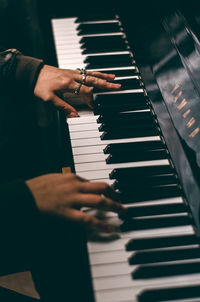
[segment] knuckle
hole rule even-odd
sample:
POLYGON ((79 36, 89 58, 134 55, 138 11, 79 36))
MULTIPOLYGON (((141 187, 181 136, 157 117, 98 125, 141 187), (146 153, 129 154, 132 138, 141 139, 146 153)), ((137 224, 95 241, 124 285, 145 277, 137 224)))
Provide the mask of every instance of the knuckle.
POLYGON ((85 86, 84 92, 87 94, 91 94, 92 92, 92 88, 85 86))
POLYGON ((44 95, 43 100, 47 102, 52 100, 53 98, 53 94, 50 92, 48 92, 44 95))
POLYGON ((102 188, 103 192, 105 192, 109 191, 109 187, 110 188, 108 184, 106 183, 102 183, 102 188))
POLYGON ((104 208, 108 205, 107 204, 106 200, 104 196, 100 195, 99 197, 98 195, 97 202, 97 203, 100 207, 104 208))
POLYGON ((72 81, 71 78, 67 77, 61 77, 60 81, 63 86, 67 86, 70 85, 71 81, 72 81))
POLYGON ((90 226, 92 223, 92 218, 88 215, 83 215, 82 218, 82 223, 85 225, 90 226))

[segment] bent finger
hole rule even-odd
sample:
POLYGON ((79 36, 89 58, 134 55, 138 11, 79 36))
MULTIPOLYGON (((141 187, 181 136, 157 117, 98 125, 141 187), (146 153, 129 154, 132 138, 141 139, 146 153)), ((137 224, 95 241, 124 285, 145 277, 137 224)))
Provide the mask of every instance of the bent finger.
POLYGON ((116 90, 120 89, 121 85, 121 84, 110 82, 104 79, 103 79, 88 75, 85 80, 85 85, 91 87, 95 87, 99 89, 116 89, 116 90))
POLYGON ((120 202, 117 202, 109 198, 102 194, 86 194, 88 193, 83 194, 79 193, 81 194, 77 194, 75 203, 80 206, 85 207, 89 207, 106 211, 111 211, 117 213, 121 215, 125 214, 127 210, 120 202))
POLYGON ((103 221, 100 220, 84 212, 74 209, 63 209, 63 213, 62 213, 66 218, 74 221, 78 223, 82 224, 89 230, 103 232, 109 233, 113 231, 113 230, 112 226, 103 221))
MULTIPOLYGON (((95 77, 103 79, 110 81, 113 81, 115 78, 115 74, 108 73, 104 73, 97 71, 92 71, 86 70, 86 75, 89 76, 89 75, 95 77)), ((77 74, 80 76, 79 79, 81 83, 81 78, 82 76, 83 78, 83 75, 79 72, 81 71, 77 70, 77 74)))
POLYGON ((120 200, 119 195, 114 189, 105 182, 83 182, 85 183, 81 184, 81 192, 86 193, 90 193, 103 194, 108 197, 114 200, 118 201, 120 200))
POLYGON ((70 105, 64 101, 56 95, 54 94, 51 99, 50 101, 54 104, 55 107, 64 111, 68 117, 77 117, 79 116, 78 113, 75 108, 70 105))

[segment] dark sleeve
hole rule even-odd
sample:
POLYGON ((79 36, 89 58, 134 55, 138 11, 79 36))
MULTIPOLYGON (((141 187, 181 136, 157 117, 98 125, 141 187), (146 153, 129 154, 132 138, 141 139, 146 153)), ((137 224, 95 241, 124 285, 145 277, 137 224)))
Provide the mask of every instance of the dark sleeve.
POLYGON ((0 238, 1 245, 0 254, 0 275, 3 274, 22 270, 28 268, 31 262, 30 258, 34 248, 37 244, 40 221, 40 213, 37 208, 31 193, 25 183, 21 180, 10 183, 0 185, 0 233, 1 233, 0 238))
POLYGON ((0 53, 0 83, 3 84, 1 88, 9 90, 14 88, 17 92, 25 94, 32 94, 39 73, 44 64, 42 60, 31 57, 25 56, 16 49, 8 49, 0 53))

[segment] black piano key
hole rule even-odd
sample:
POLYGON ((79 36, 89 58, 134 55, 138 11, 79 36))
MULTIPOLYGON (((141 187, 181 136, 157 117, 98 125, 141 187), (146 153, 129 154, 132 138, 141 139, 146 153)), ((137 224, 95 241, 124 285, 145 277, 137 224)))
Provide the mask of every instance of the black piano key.
MULTIPOLYGON (((152 120, 154 119, 150 118, 146 120, 142 119, 136 119, 123 121, 123 123, 116 122, 110 123, 104 123, 100 125, 98 129, 100 132, 107 131, 107 132, 111 131, 115 129, 118 129, 133 128, 140 126, 148 125, 152 125, 154 121, 152 120)), ((142 151, 142 148, 141 149, 142 151)))
POLYGON ((110 174, 110 179, 116 179, 133 178, 135 177, 136 178, 141 175, 157 175, 173 173, 174 171, 174 169, 169 165, 162 165, 158 166, 154 166, 138 167, 120 168, 112 170, 112 171, 110 174))
POLYGON ((138 302, 156 302, 169 301, 173 301, 177 300, 180 301, 185 299, 189 299, 188 301, 192 301, 191 299, 193 299, 198 298, 200 302, 200 282, 199 285, 195 286, 174 287, 173 287, 161 289, 148 289, 143 291, 138 297, 138 302))
POLYGON ((114 22, 110 22, 108 23, 102 22, 104 23, 80 23, 78 27, 76 28, 78 31, 78 35, 84 35, 102 33, 107 33, 118 32, 120 31, 120 27, 118 21, 114 22))
POLYGON ((126 214, 126 218, 137 217, 146 216, 161 215, 168 214, 183 213, 188 211, 188 206, 187 206, 183 203, 174 203, 176 204, 172 204, 154 205, 144 206, 128 207, 128 211, 126 214))
MULTIPOLYGON (((112 115, 108 113, 103 115, 100 115, 97 120, 97 123, 117 123, 121 122, 122 123, 127 120, 131 120, 130 121, 134 119, 138 120, 139 119, 148 119, 153 116, 151 112, 152 111, 142 111, 138 112, 116 112, 113 114, 112 115)), ((121 95, 115 94, 109 94, 109 95, 97 95, 97 97, 102 96, 104 97, 105 96, 105 100, 110 100, 109 97, 110 96, 113 98, 114 105, 116 102, 115 100, 120 101, 122 96, 125 100, 127 94, 119 94, 121 95), (115 98, 116 95, 116 100, 115 98), (117 97, 118 95, 118 99, 117 97)), ((146 104, 146 99, 144 103, 146 104)), ((132 99, 129 101, 132 102, 132 99)), ((107 101, 104 102, 107 103, 107 101)))
POLYGON ((142 250, 158 248, 172 247, 185 246, 195 244, 199 244, 199 241, 195 234, 191 235, 192 234, 187 234, 189 235, 185 235, 165 236, 161 237, 161 236, 153 238, 133 239, 129 240, 129 241, 126 245, 126 251, 142 250))
POLYGON ((112 35, 106 36, 101 35, 97 36, 83 37, 80 41, 81 45, 81 49, 90 49, 91 52, 99 52, 99 50, 110 51, 108 52, 116 51, 127 50, 125 41, 123 37, 123 35, 112 35))
POLYGON ((120 227, 121 231, 124 232, 135 230, 139 230, 152 229, 169 227, 174 226, 178 226, 187 225, 192 223, 192 221, 189 215, 174 215, 172 216, 167 216, 148 218, 138 218, 140 219, 135 218, 126 220, 124 222, 120 227))
POLYGON ((106 131, 100 136, 101 140, 105 140, 118 139, 127 138, 140 137, 155 136, 159 134, 158 130, 154 125, 152 126, 147 125, 149 126, 145 127, 136 127, 132 129, 128 129, 116 131, 116 130, 106 132, 106 131))
MULTIPOLYGON (((101 55, 95 56, 87 56, 87 57, 84 61, 85 64, 86 62, 86 68, 89 69, 97 68, 110 67, 127 66, 131 66, 133 63, 133 61, 129 54, 122 54, 120 55, 105 55, 99 56, 101 55)), ((98 92, 101 91, 96 89, 97 93, 98 92)), ((95 89, 94 92, 95 94, 95 89)), ((117 80, 116 82, 118 82, 117 80)))
POLYGON ((150 265, 146 266, 146 265, 138 267, 132 274, 133 279, 144 279, 155 278, 173 276, 190 274, 199 273, 200 269, 200 263, 196 261, 197 262, 191 263, 180 263, 164 265, 150 265))
POLYGON ((104 149, 104 154, 113 154, 118 151, 123 152, 128 149, 136 152, 145 151, 150 151, 154 150, 163 149, 165 145, 164 144, 162 141, 146 141, 144 142, 138 142, 122 143, 118 143, 108 144, 104 149))
MULTIPOLYGON (((84 45, 80 48, 82 49, 81 53, 84 55, 89 55, 95 53, 102 53, 113 51, 111 52, 120 51, 126 51, 131 49, 125 44, 118 45, 113 45, 108 48, 105 48, 107 47, 103 45, 97 46, 94 45, 93 47, 91 46, 87 47, 89 46, 84 45)), ((107 66, 103 66, 103 69, 104 68, 108 67, 107 66)), ((102 67, 99 66, 98 69, 102 68, 102 67)), ((110 69, 112 66, 108 66, 110 69)), ((114 67, 118 67, 120 66, 116 66, 114 67)), ((112 71, 111 73, 113 73, 112 71)))
POLYGON ((152 150, 132 152, 129 150, 125 153, 125 157, 120 151, 109 155, 106 159, 106 163, 109 164, 127 162, 139 161, 152 160, 164 159, 168 158, 168 154, 166 153, 166 149, 161 149, 159 150, 152 150))
MULTIPOLYGON (((139 119, 138 120, 134 119, 135 120, 131 121, 128 120, 123 123, 118 123, 120 122, 114 123, 107 123, 101 124, 101 125, 98 129, 101 133, 101 131, 105 131, 111 133, 109 132, 123 131, 133 129, 139 128, 138 129, 150 127, 155 127, 155 123, 154 123, 153 119, 147 119, 146 121, 139 119)), ((127 145, 127 147, 126 150, 128 147, 127 145)))
POLYGON ((181 190, 179 186, 180 185, 175 184, 169 185, 163 185, 151 187, 146 187, 141 185, 140 187, 136 186, 133 185, 130 189, 126 187, 126 190, 120 189, 119 194, 120 192, 120 198, 123 204, 133 203, 135 202, 152 200, 157 199, 167 198, 181 196, 181 190))
POLYGON ((94 114, 97 115, 106 114, 106 115, 111 112, 114 114, 117 112, 123 111, 140 110, 148 109, 148 108, 147 104, 139 102, 135 102, 131 104, 118 104, 116 103, 114 107, 108 103, 109 104, 103 105, 98 104, 98 105, 94 107, 94 114))
POLYGON ((77 17, 76 21, 74 22, 76 23, 87 22, 91 21, 112 20, 116 19, 116 15, 111 13, 107 11, 104 11, 104 13, 98 13, 97 11, 90 14, 84 13, 84 15, 77 17))
MULTIPOLYGON (((147 100, 143 93, 139 92, 125 93, 116 93, 112 92, 114 93, 104 94, 97 94, 94 98, 94 105, 100 104, 104 106, 108 104, 112 104, 113 107, 116 103, 119 104, 125 104, 140 103, 147 104, 147 100)), ((99 122, 100 123, 107 122, 120 119, 124 120, 127 119, 142 118, 146 118, 153 115, 150 112, 146 111, 147 112, 142 112, 134 113, 136 112, 124 113, 120 113, 110 117, 108 116, 99 117, 98 123, 99 122)))
POLYGON ((174 184, 178 184, 178 180, 175 174, 171 173, 172 174, 166 174, 147 176, 146 175, 140 176, 136 177, 138 178, 132 179, 125 179, 115 180, 114 184, 113 182, 113 186, 115 189, 124 190, 130 190, 134 188, 135 187, 139 187, 139 190, 144 187, 146 188, 150 188, 155 186, 166 185, 174 184))
MULTIPOLYGON (((116 83, 121 84, 121 88, 120 88, 121 90, 136 89, 141 89, 141 83, 139 79, 137 78, 130 78, 128 79, 114 80, 113 83, 116 83)), ((97 89, 99 88, 94 88, 93 91, 93 93, 104 92, 102 91, 106 92, 108 90, 97 89)))
MULTIPOLYGON (((84 60, 84 63, 97 64, 102 64, 106 65, 113 62, 122 62, 124 64, 131 61, 130 60, 133 58, 129 55, 131 54, 114 54, 110 55, 96 55, 92 56, 88 55, 84 60)), ((118 82, 120 81, 115 81, 118 82)))
POLYGON ((85 43, 92 46, 93 45, 100 45, 105 43, 109 44, 109 46, 113 44, 119 44, 117 43, 123 44, 125 43, 124 36, 124 35, 120 33, 121 34, 107 35, 102 35, 104 34, 97 35, 85 36, 80 39, 80 43, 85 44, 85 43))
POLYGON ((181 260, 192 259, 200 258, 200 250, 199 246, 197 247, 186 248, 178 249, 171 249, 155 251, 138 251, 131 256, 128 261, 130 265, 144 264, 153 263, 164 262, 181 260))
POLYGON ((106 70, 101 69, 101 72, 104 73, 111 74, 115 74, 116 77, 131 76, 138 75, 138 69, 136 68, 131 68, 129 69, 104 69, 106 70))

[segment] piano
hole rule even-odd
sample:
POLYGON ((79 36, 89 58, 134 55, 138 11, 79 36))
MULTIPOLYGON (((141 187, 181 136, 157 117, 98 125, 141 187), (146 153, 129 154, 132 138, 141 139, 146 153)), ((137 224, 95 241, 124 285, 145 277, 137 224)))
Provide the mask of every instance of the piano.
MULTIPOLYGON (((163 6, 162 13, 154 8, 154 14, 150 9, 152 5, 151 1, 144 3, 147 8, 143 11, 143 3, 138 4, 140 10, 125 9, 120 5, 115 11, 101 7, 95 13, 76 7, 72 12, 62 0, 62 7, 50 1, 44 7, 52 17, 51 22, 52 33, 49 28, 43 42, 53 37, 54 45, 45 49, 49 64, 53 63, 51 50, 55 47, 57 66, 64 68, 79 68, 84 67, 88 69, 116 73, 116 82, 122 83, 122 88, 119 92, 94 90, 94 112, 87 110, 77 98, 66 96, 69 101, 76 102, 80 118, 64 120, 61 112, 59 117, 52 107, 44 121, 45 111, 40 108, 41 147, 47 143, 52 145, 45 148, 39 166, 43 163, 44 167, 40 173, 56 170, 59 166, 68 164, 69 160, 65 152, 67 147, 71 145, 67 153, 72 155, 71 160, 72 170, 80 175, 93 181, 104 180, 120 192, 122 201, 129 209, 127 217, 119 217, 112 213, 94 213, 111 222, 115 228, 115 232, 109 236, 102 233, 88 240, 85 270, 78 272, 74 295, 69 301, 109 302, 200 301, 200 256, 199 239, 200 231, 199 140, 199 92, 200 67, 199 28, 199 14, 198 5, 191 11, 187 8, 176 10, 163 6), (56 147, 51 157, 50 152, 56 147), (54 120, 57 126, 53 127, 54 120)), ((41 24, 46 15, 42 13, 41 24)), ((46 1, 37 2, 42 6, 46 1)), ((66 290, 71 286, 66 283, 66 290)), ((40 51, 37 46, 34 51, 40 51)))
POLYGON ((143 302, 166 301, 200 301, 200 248, 199 244, 200 226, 200 188, 199 184, 200 162, 200 124, 199 120, 200 108, 200 61, 199 16, 197 11, 192 15, 183 10, 177 10, 169 13, 152 28, 146 29, 146 40, 141 46, 134 43, 143 30, 133 30, 130 38, 130 28, 126 34, 126 24, 124 16, 120 17, 120 12, 116 14, 108 13, 83 16, 52 18, 51 24, 58 66, 62 68, 83 68, 116 74, 115 81, 122 84, 120 91, 107 91, 93 90, 94 112, 86 108, 77 97, 66 95, 67 101, 75 102, 80 116, 65 121, 73 158, 72 170, 81 176, 92 181, 105 181, 120 193, 121 199, 128 209, 127 217, 120 217, 116 214, 82 209, 111 223, 115 230, 112 235, 98 234, 88 239, 87 245, 89 265, 93 293, 87 301, 104 302, 119 302, 138 301, 143 302))

